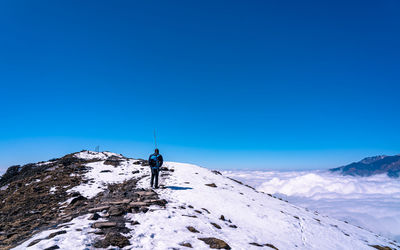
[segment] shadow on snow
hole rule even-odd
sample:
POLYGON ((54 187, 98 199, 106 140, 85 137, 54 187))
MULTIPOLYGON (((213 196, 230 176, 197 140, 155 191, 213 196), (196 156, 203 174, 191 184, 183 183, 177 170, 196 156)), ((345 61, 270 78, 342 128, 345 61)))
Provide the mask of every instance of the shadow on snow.
POLYGON ((167 186, 164 188, 168 188, 174 190, 183 190, 194 189, 190 187, 186 187, 172 186, 167 186))

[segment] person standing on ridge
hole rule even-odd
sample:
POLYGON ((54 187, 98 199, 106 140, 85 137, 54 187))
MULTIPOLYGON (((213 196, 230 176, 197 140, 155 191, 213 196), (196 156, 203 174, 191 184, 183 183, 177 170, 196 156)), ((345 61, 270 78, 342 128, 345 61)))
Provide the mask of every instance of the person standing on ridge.
POLYGON ((152 188, 153 186, 154 181, 155 181, 155 185, 154 186, 157 190, 158 186, 158 178, 161 165, 162 167, 163 162, 163 158, 161 154, 159 154, 159 150, 156 148, 154 153, 149 156, 149 160, 148 160, 151 170, 151 180, 150 184, 152 188))

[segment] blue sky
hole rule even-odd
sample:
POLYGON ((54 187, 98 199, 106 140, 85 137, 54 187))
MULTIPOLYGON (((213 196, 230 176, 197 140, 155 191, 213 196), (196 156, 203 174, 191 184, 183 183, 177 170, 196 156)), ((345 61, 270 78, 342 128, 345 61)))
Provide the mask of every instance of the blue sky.
POLYGON ((400 72, 400 2, 395 0, 377 1, 20 1, 0 2, 0 83, 1 89, 0 108, 0 170, 12 165, 45 160, 83 149, 93 149, 98 144, 104 149, 144 159, 153 149, 153 129, 157 128, 161 153, 169 160, 196 163, 210 168, 305 169, 334 167, 371 155, 400 153, 400 115, 400 72))

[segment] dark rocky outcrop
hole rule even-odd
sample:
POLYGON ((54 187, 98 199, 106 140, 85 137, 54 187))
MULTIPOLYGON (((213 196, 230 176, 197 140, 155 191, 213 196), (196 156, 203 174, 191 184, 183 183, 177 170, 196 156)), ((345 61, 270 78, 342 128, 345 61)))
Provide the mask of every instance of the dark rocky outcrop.
MULTIPOLYGON (((57 228, 62 223, 61 230, 49 235, 50 238, 66 232, 62 227, 68 227, 65 223, 79 216, 92 213, 89 219, 96 220, 101 217, 97 212, 106 212, 102 217, 107 219, 108 224, 102 224, 94 221, 95 234, 106 235, 104 239, 99 241, 98 245, 111 245, 120 246, 125 245, 127 241, 118 236, 118 242, 113 242, 110 237, 122 233, 129 233, 129 229, 124 226, 128 223, 123 216, 127 213, 136 213, 147 212, 150 205, 166 206, 167 201, 159 199, 158 194, 151 190, 140 189, 136 187, 137 179, 131 179, 122 183, 110 184, 105 191, 90 199, 85 198, 78 192, 66 192, 72 188, 79 185, 92 182, 93 180, 85 179, 84 175, 89 169, 85 164, 102 160, 97 158, 91 159, 79 159, 73 153, 46 163, 30 164, 22 166, 12 166, 1 178, 2 186, 6 185, 0 192, 0 245, 0 249, 8 249, 14 247, 35 234, 42 231, 57 228), (130 206, 134 202, 142 202, 142 206, 134 207, 130 206), (64 202, 70 200, 69 204, 64 202)), ((33 246, 45 238, 32 241, 29 245, 33 246)))
POLYGON ((115 167, 119 166, 122 161, 123 160, 119 157, 115 156, 111 156, 109 157, 108 157, 104 163, 106 165, 111 165, 115 167))
MULTIPOLYGON (((0 191, 0 230, 7 233, 0 236, 0 248, 13 246, 18 242, 31 236, 34 230, 41 230, 55 224, 66 222, 72 218, 60 215, 59 209, 51 209, 58 207, 60 203, 75 196, 65 191, 86 181, 81 178, 87 170, 85 166, 81 165, 84 161, 80 160, 75 160, 73 156, 68 155, 58 160, 45 165, 35 164, 24 165, 16 174, 17 167, 13 167, 8 173, 2 177, 2 184, 8 184, 7 189, 0 191), (50 191, 51 187, 56 189, 52 194, 50 191), (53 167, 58 171, 49 171, 53 167), (64 165, 69 162, 72 165, 64 165)), ((78 195, 72 201, 70 206, 78 208, 85 202, 85 198, 78 195)))
POLYGON ((358 162, 351 163, 351 164, 336 168, 331 169, 329 170, 333 172, 337 172, 343 175, 360 176, 369 176, 373 175, 386 173, 389 177, 398 178, 400 175, 400 155, 396 155, 394 156, 381 156, 369 157, 362 160, 358 162))

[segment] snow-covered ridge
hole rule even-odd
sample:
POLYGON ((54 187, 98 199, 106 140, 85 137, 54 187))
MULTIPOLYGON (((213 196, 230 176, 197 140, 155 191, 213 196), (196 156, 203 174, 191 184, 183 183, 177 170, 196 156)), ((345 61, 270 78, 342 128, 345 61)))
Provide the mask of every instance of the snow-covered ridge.
MULTIPOLYGON (((124 215, 126 221, 125 226, 131 230, 123 235, 129 239, 129 245, 123 249, 184 249, 188 246, 198 249, 209 249, 210 247, 204 239, 215 238, 226 243, 225 249, 259 249, 260 247, 282 249, 372 249, 372 246, 389 246, 394 249, 399 248, 397 243, 368 231, 296 206, 267 194, 255 190, 220 174, 195 165, 171 162, 167 162, 163 165, 169 170, 168 175, 161 172, 160 180, 164 188, 155 190, 159 197, 168 201, 166 208, 151 204, 148 211, 129 212, 124 215)), ((121 155, 105 152, 100 153, 89 151, 74 153, 74 157, 89 160, 100 159, 86 164, 88 171, 83 175, 87 182, 73 188, 69 192, 77 192, 89 199, 107 190, 108 184, 128 182, 135 179, 138 188, 149 189, 149 167, 138 165, 138 160, 125 158, 121 155), (122 160, 117 166, 105 164, 107 159, 113 156, 122 160)), ((57 245, 62 249, 92 249, 95 241, 103 237, 95 234, 99 230, 91 227, 97 221, 89 220, 91 213, 75 218, 63 227, 40 232, 15 249, 43 249, 57 245), (63 233, 47 239, 50 234, 58 232, 65 229, 63 233), (41 239, 38 243, 28 247, 33 241, 41 239)), ((106 222, 108 213, 102 212, 99 219, 106 222)))
POLYGON ((113 156, 114 157, 123 158, 123 155, 115 153, 109 152, 98 152, 86 150, 83 150, 83 151, 73 154, 73 156, 80 159, 89 160, 96 159, 105 160, 109 157, 113 156))

